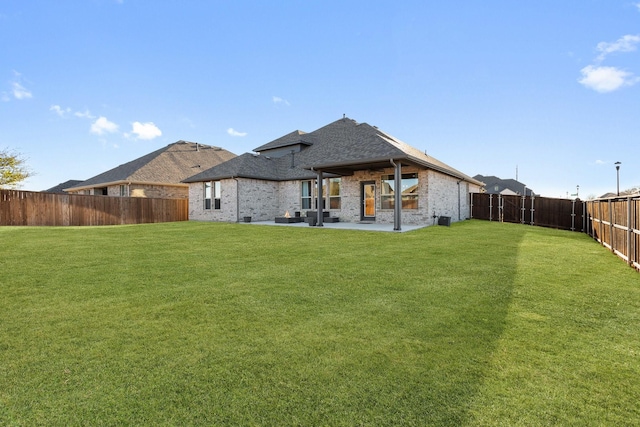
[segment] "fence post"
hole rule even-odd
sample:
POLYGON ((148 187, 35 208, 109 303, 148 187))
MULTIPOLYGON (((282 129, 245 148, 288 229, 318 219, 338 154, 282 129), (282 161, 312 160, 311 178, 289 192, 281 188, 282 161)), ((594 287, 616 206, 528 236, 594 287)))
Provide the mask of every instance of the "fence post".
POLYGON ((640 254, 638 248, 638 244, 637 246, 638 241, 635 235, 636 233, 640 233, 640 225, 638 221, 638 207, 640 203, 640 198, 634 200, 632 209, 633 229, 633 235, 634 233, 633 241, 633 245, 634 257, 633 264, 640 272, 640 260, 639 256, 640 254))
POLYGON ((593 215, 591 215, 591 212, 593 212, 593 200, 589 200, 589 201, 584 202, 586 210, 586 211, 585 215, 588 215, 588 219, 586 216, 584 217, 588 220, 587 221, 585 229, 585 232, 593 239, 594 234, 593 229, 593 215))
POLYGON ((613 218, 613 214, 612 203, 611 199, 608 199, 609 215, 610 240, 611 251, 615 253, 615 239, 614 235, 613 218))
POLYGON ((599 199, 598 202, 598 219, 599 217, 598 226, 599 230, 598 234, 598 238, 597 240, 601 243, 603 243, 602 236, 603 236, 603 232, 602 211, 602 203, 599 199))
POLYGON ((627 201, 627 228, 626 233, 627 231, 627 260, 629 265, 633 267, 633 262, 631 250, 632 247, 631 242, 632 238, 634 237, 631 225, 631 201, 632 197, 628 196, 627 201))
POLYGON ((499 222, 504 222, 504 218, 503 220, 504 214, 504 199, 501 194, 498 194, 498 218, 499 222))
POLYGON ((535 212, 534 205, 534 200, 535 198, 532 193, 531 200, 531 220, 530 224, 533 225, 534 225, 534 210, 535 212))
POLYGON ((526 199, 526 194, 522 196, 521 201, 521 224, 524 224, 525 222, 525 213, 526 207, 525 209, 526 199))
POLYGON ((491 222, 493 219, 493 196, 494 195, 490 194, 489 199, 489 216, 491 222))
POLYGON ((575 199, 573 199, 572 201, 572 205, 571 222, 571 231, 575 231, 575 215, 576 217, 575 210, 575 199))

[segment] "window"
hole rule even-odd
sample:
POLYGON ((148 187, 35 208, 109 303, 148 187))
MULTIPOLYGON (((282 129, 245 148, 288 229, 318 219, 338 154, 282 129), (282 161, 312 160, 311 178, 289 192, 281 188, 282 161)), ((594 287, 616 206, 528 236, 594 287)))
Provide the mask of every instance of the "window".
POLYGON ((204 185, 204 209, 206 210, 210 210, 211 208, 211 190, 212 190, 211 186, 211 182, 205 182, 204 185))
POLYGON ((341 209, 341 178, 330 178, 328 183, 329 191, 329 209, 341 209))
POLYGON ((221 209, 221 185, 220 181, 214 181, 213 184, 213 191, 214 205, 214 209, 218 210, 221 209))
POLYGON ((220 181, 214 181, 210 182, 204 182, 204 209, 207 210, 213 209, 217 210, 221 209, 221 202, 220 198, 221 192, 221 185, 220 181), (211 204, 213 199, 213 205, 211 204))
POLYGON ((302 181, 301 186, 302 184, 301 191, 301 209, 311 209, 312 201, 312 181, 302 181))
POLYGON ((119 187, 119 191, 120 197, 126 197, 127 195, 127 186, 125 185, 120 185, 119 187))
MULTIPOLYGON (((402 174, 401 179, 401 191, 402 209, 418 209, 418 173, 412 173, 410 174, 402 174)), ((381 209, 393 209, 395 204, 395 184, 394 175, 384 175, 382 178, 381 201, 381 209)))
MULTIPOLYGON (((329 178, 323 180, 323 209, 341 209, 341 178, 329 178), (329 196, 327 205, 327 193, 329 196)), ((301 209, 312 209, 312 207, 316 210, 318 201, 316 188, 317 182, 316 180, 302 181, 301 196, 301 209)))

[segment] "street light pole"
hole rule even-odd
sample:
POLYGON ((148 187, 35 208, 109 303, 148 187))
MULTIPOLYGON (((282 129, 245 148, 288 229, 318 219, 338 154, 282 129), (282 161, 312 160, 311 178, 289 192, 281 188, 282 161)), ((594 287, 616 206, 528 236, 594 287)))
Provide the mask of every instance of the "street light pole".
POLYGON ((621 195, 620 194, 619 187, 619 173, 621 162, 617 161, 618 162, 615 162, 616 167, 617 179, 617 196, 621 195))

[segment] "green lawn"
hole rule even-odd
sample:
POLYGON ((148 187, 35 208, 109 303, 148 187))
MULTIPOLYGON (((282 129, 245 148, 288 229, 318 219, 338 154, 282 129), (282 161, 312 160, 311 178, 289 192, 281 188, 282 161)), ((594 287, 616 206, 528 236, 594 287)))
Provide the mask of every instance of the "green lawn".
POLYGON ((243 224, 180 223, 78 228, 0 228, 0 426, 65 425, 208 425, 303 426, 550 425, 640 425, 640 275, 586 235, 521 225, 468 221, 447 227, 433 227, 404 234, 306 228, 268 227, 243 224))

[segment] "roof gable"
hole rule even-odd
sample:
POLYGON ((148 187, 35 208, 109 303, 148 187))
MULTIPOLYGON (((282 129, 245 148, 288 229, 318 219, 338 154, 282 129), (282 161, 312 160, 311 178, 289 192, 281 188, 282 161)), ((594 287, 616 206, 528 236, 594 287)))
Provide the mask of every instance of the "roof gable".
POLYGON ((310 143, 305 140, 304 136, 307 133, 297 130, 290 133, 268 143, 254 149, 255 152, 259 152, 301 144, 306 145, 310 145, 310 143))

